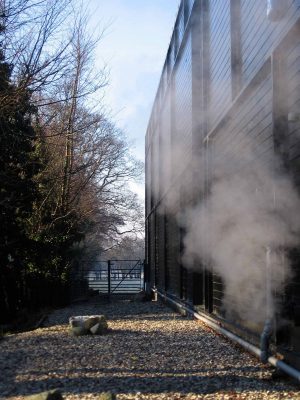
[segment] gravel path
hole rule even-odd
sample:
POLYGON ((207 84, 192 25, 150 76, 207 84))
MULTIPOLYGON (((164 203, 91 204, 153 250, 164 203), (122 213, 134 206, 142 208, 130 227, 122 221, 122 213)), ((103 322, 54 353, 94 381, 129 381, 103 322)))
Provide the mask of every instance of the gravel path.
POLYGON ((300 387, 287 380, 272 380, 271 376, 272 370, 262 365, 254 358, 222 337, 217 335, 198 321, 181 316, 161 303, 120 301, 107 304, 101 304, 95 301, 78 305, 53 312, 46 322, 45 327, 31 332, 11 335, 0 342, 0 399, 20 399, 25 395, 55 388, 61 389, 65 399, 96 399, 98 394, 104 391, 110 391, 116 394, 117 400, 130 399, 294 399, 300 399, 300 387), (69 316, 74 315, 97 314, 106 314, 109 320, 109 332, 103 336, 88 336, 74 337, 70 335, 67 324, 69 316))

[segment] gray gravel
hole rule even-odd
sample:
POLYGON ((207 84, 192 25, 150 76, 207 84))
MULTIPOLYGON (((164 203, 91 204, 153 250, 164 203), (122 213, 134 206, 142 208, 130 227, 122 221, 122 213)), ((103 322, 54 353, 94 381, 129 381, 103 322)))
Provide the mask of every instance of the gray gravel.
POLYGON ((0 342, 0 399, 20 399, 25 395, 55 388, 61 389, 65 399, 96 399, 98 394, 104 391, 112 391, 118 400, 129 399, 300 399, 300 387, 288 380, 272 380, 272 369, 261 364, 253 357, 215 333, 198 321, 181 316, 161 303, 147 302, 133 302, 126 300, 104 304, 94 301, 55 311, 50 315, 43 328, 30 332, 11 335, 0 342), (107 314, 109 321, 109 332, 103 336, 88 336, 74 337, 69 334, 68 319, 71 315, 107 314))

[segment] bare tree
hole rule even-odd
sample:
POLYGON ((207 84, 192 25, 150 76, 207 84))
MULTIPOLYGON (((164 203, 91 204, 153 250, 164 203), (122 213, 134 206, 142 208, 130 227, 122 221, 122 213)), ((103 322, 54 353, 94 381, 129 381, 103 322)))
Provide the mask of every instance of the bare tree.
MULTIPOLYGON (((136 196, 128 188, 128 183, 142 174, 143 165, 132 157, 126 136, 105 116, 101 103, 95 109, 91 100, 107 83, 105 69, 97 70, 94 65, 94 51, 101 37, 101 33, 95 38, 88 34, 87 26, 88 18, 86 13, 76 16, 70 42, 71 51, 68 60, 70 72, 64 76, 59 85, 49 91, 47 86, 41 96, 43 103, 39 101, 38 126, 41 132, 40 140, 47 159, 42 177, 47 183, 44 197, 37 207, 37 220, 42 221, 43 208, 51 206, 51 225, 67 219, 71 214, 76 215, 76 224, 80 224, 83 234, 89 230, 89 237, 93 236, 103 246, 117 241, 127 233, 142 231, 142 212, 136 196)), ((42 222, 38 223, 39 229, 44 229, 42 222)))
POLYGON ((143 212, 135 194, 129 190, 129 181, 140 176, 143 166, 132 157, 126 136, 107 118, 102 105, 103 88, 106 84, 106 68, 96 69, 93 62, 96 47, 101 37, 101 33, 96 37, 89 35, 87 27, 88 17, 83 8, 77 8, 77 0, 0 0, 0 87, 0 118, 2 153, 0 163, 1 191, 2 225, 0 285, 6 294, 4 300, 0 301, 0 308, 9 314, 17 309, 24 299, 23 294, 31 293, 30 278, 41 279, 43 283, 51 281, 60 283, 63 288, 75 258, 76 246, 80 254, 86 250, 95 254, 114 247, 128 235, 133 238, 139 236, 143 226, 143 212), (5 281, 11 269, 13 273, 9 281, 5 281), (16 265, 5 265, 12 260, 16 265))

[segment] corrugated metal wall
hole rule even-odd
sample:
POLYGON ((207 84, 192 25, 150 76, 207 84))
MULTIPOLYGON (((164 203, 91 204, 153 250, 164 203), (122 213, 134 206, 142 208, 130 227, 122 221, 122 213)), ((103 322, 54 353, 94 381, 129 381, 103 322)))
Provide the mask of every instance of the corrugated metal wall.
POLYGON ((209 2, 210 26, 210 30, 209 34, 210 40, 209 52, 210 56, 209 64, 210 96, 209 119, 209 127, 212 128, 220 117, 228 108, 231 102, 231 44, 230 40, 231 36, 230 27, 230 0, 213 0, 209 2))
MULTIPOLYGON (((300 193, 300 104, 300 42, 294 37, 291 39, 294 41, 284 58, 288 84, 285 86, 287 91, 288 132, 288 166, 300 193)), ((300 248, 293 251, 290 255, 293 267, 293 278, 291 284, 286 292, 286 306, 285 311, 292 322, 290 334, 290 339, 289 348, 299 354, 300 352, 300 248)), ((297 366, 300 368, 300 359, 297 366)))
POLYGON ((178 15, 178 21, 177 32, 178 37, 177 39, 179 44, 182 41, 185 29, 184 11, 184 9, 182 6, 181 8, 178 15))
POLYGON ((168 214, 167 237, 167 248, 169 268, 168 269, 168 281, 169 293, 178 297, 180 297, 181 289, 180 285, 181 281, 180 263, 180 230, 175 216, 171 214, 168 214))
MULTIPOLYGON (((192 144, 192 58, 191 35, 189 35, 180 58, 178 61, 174 75, 174 95, 173 100, 174 104, 173 119, 174 128, 173 133, 173 143, 175 147, 175 152, 176 164, 179 168, 176 152, 181 159, 191 156, 192 144)), ((180 164, 184 167, 184 162, 180 164)))
MULTIPOLYGON (((249 163, 256 163, 255 159, 249 161, 249 143, 255 143, 255 155, 262 163, 272 163, 274 150, 279 152, 275 136, 276 126, 276 98, 278 90, 274 68, 278 47, 300 17, 300 0, 286 0, 285 5, 285 14, 279 21, 273 22, 267 19, 267 1, 255 0, 182 0, 166 60, 147 135, 146 177, 147 187, 159 185, 159 195, 155 200, 147 189, 146 210, 148 217, 148 256, 155 282, 170 294, 197 305, 202 309, 223 318, 222 304, 224 285, 217 273, 204 272, 205 261, 197 266, 199 273, 187 271, 182 264, 181 255, 183 248, 184 231, 179 227, 177 217, 162 206, 159 200, 170 189, 168 183, 172 181, 170 172, 177 178, 175 191, 178 195, 177 208, 182 209, 189 203, 206 201, 214 169, 219 167, 223 161, 231 157, 237 161, 225 172, 230 175, 249 167, 249 163), (180 175, 188 164, 208 142, 208 166, 200 160, 198 176, 180 175), (185 196, 185 185, 194 180, 195 190, 191 198, 185 196), (179 145, 181 157, 173 157, 172 165, 169 151, 174 144, 179 145), (156 184, 157 176, 161 181, 156 184)), ((300 49, 298 28, 294 42, 283 46, 285 65, 286 112, 297 114, 300 108, 300 49)), ((289 167, 300 187, 300 121, 290 121, 280 134, 286 137, 289 167)), ((289 295, 300 304, 300 284, 299 261, 294 257, 296 274, 289 295)))
MULTIPOLYGON (((243 153, 245 153, 244 161, 248 164, 249 143, 253 143, 257 144, 255 154, 263 156, 266 152, 273 151, 272 118, 272 83, 269 71, 268 77, 262 81, 242 103, 236 106, 234 113, 234 118, 230 119, 230 122, 224 126, 222 130, 214 139, 215 148, 214 153, 218 156, 214 159, 220 165, 227 160, 238 158, 239 162, 243 160, 243 153), (238 157, 234 156, 238 153, 238 157)), ((244 166, 231 163, 232 173, 240 172, 240 168, 244 166)))
POLYGON ((160 176, 161 184, 161 194, 163 195, 168 188, 168 184, 171 180, 171 99, 170 90, 168 90, 164 97, 163 102, 161 113, 161 119, 160 124, 161 128, 160 145, 160 163, 161 167, 159 172, 160 176))
POLYGON ((258 70, 263 64, 273 48, 277 45, 290 28, 296 21, 300 14, 298 14, 300 5, 298 0, 285 0, 286 15, 282 19, 275 23, 270 21, 266 18, 267 6, 267 1, 255 0, 241 0, 241 34, 242 56, 242 75, 243 85, 247 84, 251 80, 258 70))
POLYGON ((170 276, 172 268, 172 257, 171 246, 170 225, 170 218, 167 212, 165 212, 164 219, 164 225, 165 243, 164 241, 165 249, 165 266, 164 287, 161 287, 161 289, 169 292, 171 287, 170 282, 170 276))
MULTIPOLYGON (((228 119, 228 121, 214 137, 212 141, 213 148, 212 167, 213 170, 227 166, 224 172, 228 178, 237 174, 247 173, 258 160, 263 164, 271 161, 274 153, 274 148, 272 128, 272 83, 269 69, 261 82, 254 86, 250 93, 242 101, 235 105, 231 112, 233 117, 228 119), (248 147, 254 143, 257 145, 254 152, 248 147)), ((216 315, 223 316, 222 304, 223 294, 223 286, 222 281, 216 273, 213 273, 213 310, 216 315)), ((227 304, 230 303, 230 309, 239 308, 233 302, 236 293, 229 294, 227 290, 227 304)), ((272 194, 270 194, 270 201, 272 201, 272 194)))
POLYGON ((155 272, 156 274, 155 267, 155 261, 156 253, 155 255, 156 249, 156 240, 155 219, 155 215, 156 214, 152 213, 149 218, 149 250, 148 248, 149 253, 147 259, 150 271, 150 280, 151 286, 155 286, 155 279, 156 281, 155 272))
MULTIPOLYGON (((300 114, 300 43, 296 43, 288 52, 286 60, 287 64, 288 88, 287 103, 288 101, 288 112, 290 113, 290 121, 288 126, 289 132, 288 131, 289 147, 289 159, 290 165, 294 173, 294 178, 299 186, 300 188, 300 176, 298 172, 300 164, 300 119, 297 120, 296 116, 300 114), (295 114, 294 119, 291 114, 295 114)), ((300 297, 300 290, 299 295, 300 297)))

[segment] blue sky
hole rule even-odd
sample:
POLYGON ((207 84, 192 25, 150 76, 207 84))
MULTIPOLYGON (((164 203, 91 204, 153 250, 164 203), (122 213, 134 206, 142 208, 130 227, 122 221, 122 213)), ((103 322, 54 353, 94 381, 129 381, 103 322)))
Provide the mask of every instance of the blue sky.
POLYGON ((98 49, 98 61, 100 66, 106 62, 110 71, 109 83, 105 95, 105 101, 119 127, 123 128, 131 140, 135 142, 133 149, 135 155, 140 159, 144 160, 144 138, 152 106, 169 43, 180 1, 176 0, 89 0, 89 6, 93 16, 92 25, 99 28, 108 27, 98 49))

